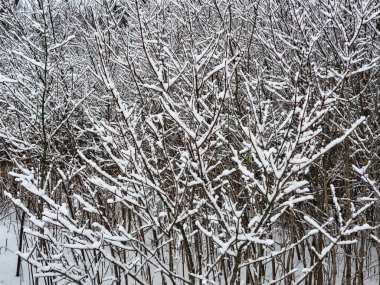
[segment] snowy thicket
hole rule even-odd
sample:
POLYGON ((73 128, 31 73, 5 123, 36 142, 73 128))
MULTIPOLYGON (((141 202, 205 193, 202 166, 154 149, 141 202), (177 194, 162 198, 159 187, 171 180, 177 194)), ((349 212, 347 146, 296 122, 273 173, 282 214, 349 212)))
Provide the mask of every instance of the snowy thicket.
POLYGON ((19 257, 35 267, 35 284, 105 284, 355 284, 362 285, 379 272, 380 240, 379 193, 380 147, 380 3, 375 0, 257 0, 115 1, 21 0, 0 5, 0 137, 1 199, 13 202, 22 222, 19 243, 19 257), (33 246, 22 246, 26 238, 33 240, 33 246))

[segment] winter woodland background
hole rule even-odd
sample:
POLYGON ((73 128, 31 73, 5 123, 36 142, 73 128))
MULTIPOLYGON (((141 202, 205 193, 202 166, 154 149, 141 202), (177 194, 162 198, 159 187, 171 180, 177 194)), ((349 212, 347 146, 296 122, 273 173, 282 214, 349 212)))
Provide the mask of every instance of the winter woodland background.
POLYGON ((380 3, 375 0, 156 0, 18 0, 0 2, 0 180, 1 222, 17 224, 13 242, 18 250, 18 258, 14 259, 17 274, 28 276, 29 284, 217 284, 350 285, 379 284, 380 227, 380 75, 380 3))

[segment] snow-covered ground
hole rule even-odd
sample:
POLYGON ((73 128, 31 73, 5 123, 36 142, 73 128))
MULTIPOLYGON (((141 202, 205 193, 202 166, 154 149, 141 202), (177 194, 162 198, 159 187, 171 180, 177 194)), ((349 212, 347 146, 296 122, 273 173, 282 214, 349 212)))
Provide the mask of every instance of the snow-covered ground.
MULTIPOLYGON (((18 223, 14 217, 8 216, 7 218, 0 220, 0 285, 30 285, 29 278, 29 274, 28 265, 24 262, 22 263, 21 272, 21 277, 16 277, 17 255, 17 241, 18 223)), ((377 266, 368 266, 373 268, 373 272, 364 274, 368 276, 364 279, 365 285, 372 285, 379 284, 377 266)), ((342 270, 339 270, 336 282, 336 285, 342 285, 342 270)), ((372 264, 377 265, 376 253, 371 248, 371 255, 373 257, 372 264)), ((154 276, 159 280, 156 284, 160 284, 161 280, 158 275, 154 276)), ((129 280, 128 284, 135 284, 133 280, 129 280)), ((45 283, 41 279, 41 284, 45 283)), ((271 273, 271 270, 267 271, 271 273)), ((243 282, 242 285, 246 285, 243 282)))
POLYGON ((20 278, 15 277, 16 273, 16 269, 17 257, 15 253, 17 249, 17 241, 14 227, 15 226, 8 222, 4 222, 0 224, 0 284, 7 284, 11 285, 16 284, 20 284, 20 278))
POLYGON ((30 285, 28 278, 27 266, 23 261, 22 266, 21 277, 16 277, 17 255, 16 256, 17 248, 17 222, 13 222, 8 218, 0 221, 0 285, 23 285, 21 284, 30 285))

